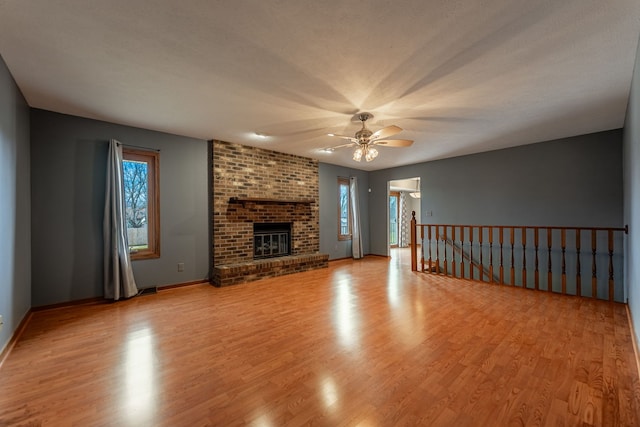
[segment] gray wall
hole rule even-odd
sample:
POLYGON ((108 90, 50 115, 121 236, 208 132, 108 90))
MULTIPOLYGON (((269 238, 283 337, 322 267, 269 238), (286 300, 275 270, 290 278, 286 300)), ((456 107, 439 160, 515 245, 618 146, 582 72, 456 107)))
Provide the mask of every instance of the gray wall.
POLYGON ((636 342, 640 342, 640 44, 637 52, 630 97, 627 111, 624 132, 624 222, 629 225, 629 234, 626 241, 627 248, 625 262, 625 282, 627 289, 628 302, 636 335, 636 342))
MULTIPOLYGON (((369 183, 372 190, 369 201, 371 230, 382 229, 387 222, 386 201, 387 181, 419 176, 421 180, 421 223, 447 224, 587 226, 623 227, 622 168, 622 130, 610 131, 472 155, 371 172, 369 176, 369 183), (427 217, 427 212, 433 212, 433 216, 427 217)), ((371 253, 384 255, 388 253, 386 233, 371 233, 371 253)))
POLYGON ((10 74, 2 58, 0 56, 0 313, 3 317, 4 324, 0 333, 0 352, 5 348, 10 338, 30 308, 31 288, 30 174, 29 128, 29 107, 10 74))
POLYGON ((140 288, 188 282, 207 278, 209 269, 209 200, 206 141, 33 109, 31 113, 32 229, 32 306, 38 306, 102 296, 103 255, 102 222, 104 199, 105 169, 108 139, 114 138, 125 144, 160 150, 160 187, 161 257, 157 259, 133 261, 136 282, 140 288), (184 262, 184 272, 177 272, 178 262, 184 262))
POLYGON ((353 176, 357 177, 361 209, 361 221, 363 253, 369 255, 369 213, 368 172, 319 162, 319 176, 320 232, 320 252, 329 254, 329 259, 335 259, 348 258, 352 256, 351 250, 352 248, 351 241, 338 241, 337 205, 338 197, 338 177, 347 178, 353 176))

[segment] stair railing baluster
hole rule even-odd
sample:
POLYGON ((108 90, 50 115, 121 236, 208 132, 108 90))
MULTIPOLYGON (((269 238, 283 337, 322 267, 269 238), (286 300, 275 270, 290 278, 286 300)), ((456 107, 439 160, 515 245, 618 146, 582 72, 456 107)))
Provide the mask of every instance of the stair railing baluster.
POLYGON ((472 280, 475 280, 474 272, 473 267, 474 269, 473 250, 473 232, 474 226, 470 226, 469 229, 470 252, 470 256, 469 269, 470 277, 468 277, 472 280))
POLYGON ((440 225, 436 225, 435 231, 436 251, 436 267, 435 265, 436 270, 436 274, 440 274, 440 262, 439 255, 440 235, 439 233, 440 229, 440 225))
POLYGON ((596 230, 591 229, 591 236, 592 258, 592 297, 597 299, 597 279, 596 258, 596 248, 597 244, 596 235, 596 230))
POLYGON ((420 250, 421 256, 421 271, 425 271, 425 242, 424 225, 420 225, 420 234, 421 246, 420 250))
POLYGON ((412 211, 412 217, 410 221, 410 242, 411 264, 411 268, 412 272, 417 270, 417 244, 416 246, 417 238, 417 224, 415 216, 415 211, 412 211))
POLYGON ((479 271, 480 277, 480 281, 484 281, 484 274, 483 253, 483 226, 479 226, 479 261, 480 267, 479 271))
POLYGON ((443 225, 443 233, 442 240, 443 244, 444 260, 444 275, 448 275, 447 254, 447 225, 443 225))
POLYGON ((613 231, 608 229, 608 241, 609 263, 609 280, 608 284, 609 286, 608 293, 609 293, 608 297, 609 301, 614 301, 614 281, 613 258, 613 252, 614 248, 613 243, 614 243, 613 238, 613 231))
POLYGON ((500 257, 500 263, 499 270, 500 268, 499 277, 500 284, 504 284, 504 277, 503 256, 503 227, 499 227, 499 235, 500 257))
POLYGON ((576 249, 577 255, 576 278, 576 292, 577 296, 582 296, 581 279, 581 229, 575 229, 576 235, 576 249))
POLYGON ((510 280, 510 284, 511 286, 515 286, 515 277, 514 256, 514 241, 515 227, 511 227, 510 230, 510 237, 511 255, 511 259, 510 280))
POLYGON ((534 227, 534 235, 535 257, 535 274, 534 281, 535 289, 539 291, 539 260, 538 256, 539 240, 539 229, 538 227, 534 227))
POLYGON ((493 248, 492 250, 493 242, 493 227, 488 227, 489 249, 490 260, 489 261, 490 265, 489 266, 489 277, 490 275, 489 281, 490 283, 494 283, 493 270, 493 248))
POLYGON ((453 224, 451 227, 452 236, 451 234, 451 239, 452 245, 451 243, 452 251, 452 258, 451 262, 452 270, 452 276, 456 278, 456 268, 455 251, 456 253, 455 246, 455 232, 456 228, 453 224))
POLYGON ((565 257, 566 247, 566 229, 562 228, 561 231, 561 239, 562 261, 562 294, 566 294, 566 261, 565 257))
POLYGON ((431 239, 432 241, 431 234, 431 229, 432 225, 427 225, 427 241, 428 261, 427 266, 429 274, 430 273, 432 273, 432 254, 431 239))
POLYGON ((552 293, 553 289, 553 285, 552 266, 551 252, 552 242, 552 229, 547 227, 547 236, 548 258, 548 263, 547 286, 547 291, 552 293))
POLYGON ((526 236, 527 227, 523 227, 522 230, 522 243, 521 241, 523 251, 522 254, 522 263, 523 261, 522 268, 522 283, 524 288, 528 288, 527 281, 526 260, 526 240, 527 234, 526 236))
POLYGON ((464 251, 464 233, 465 227, 461 225, 460 230, 460 245, 461 249, 460 266, 460 272, 461 278, 465 278, 464 265, 464 255, 463 257, 464 251))

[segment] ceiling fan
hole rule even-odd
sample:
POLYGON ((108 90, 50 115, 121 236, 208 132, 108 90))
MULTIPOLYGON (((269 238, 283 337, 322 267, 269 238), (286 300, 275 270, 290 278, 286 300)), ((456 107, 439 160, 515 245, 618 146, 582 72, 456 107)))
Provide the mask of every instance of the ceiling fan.
POLYGON ((389 147, 408 147, 413 144, 413 140, 399 139, 383 139, 403 131, 400 127, 393 125, 385 127, 375 132, 373 132, 366 127, 365 122, 373 117, 372 113, 364 112, 357 115, 358 120, 362 122, 362 127, 359 131, 355 133, 355 137, 332 134, 327 135, 352 141, 348 143, 327 148, 325 151, 333 151, 336 149, 346 147, 356 147, 353 156, 353 160, 360 162, 363 156, 367 162, 374 160, 378 155, 378 150, 373 146, 377 145, 389 147))

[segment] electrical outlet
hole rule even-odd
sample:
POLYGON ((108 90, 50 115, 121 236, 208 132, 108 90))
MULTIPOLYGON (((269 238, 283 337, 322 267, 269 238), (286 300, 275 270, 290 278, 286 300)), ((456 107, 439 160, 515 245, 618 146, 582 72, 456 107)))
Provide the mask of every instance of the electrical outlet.
POLYGON ((177 266, 177 271, 179 272, 183 272, 184 270, 184 263, 178 263, 177 266))

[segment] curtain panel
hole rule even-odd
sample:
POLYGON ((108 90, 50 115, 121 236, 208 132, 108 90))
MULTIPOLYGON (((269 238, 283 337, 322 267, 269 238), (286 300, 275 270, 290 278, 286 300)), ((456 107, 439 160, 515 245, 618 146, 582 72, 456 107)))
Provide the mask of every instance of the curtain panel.
POLYGON ((104 216, 103 225, 104 247, 104 297, 108 299, 117 300, 134 296, 138 294, 138 289, 134 278, 127 239, 126 214, 124 203, 123 162, 122 146, 117 140, 110 140, 107 164, 107 173, 104 216))
POLYGON ((411 213, 408 207, 408 193, 404 192, 400 192, 400 207, 399 218, 400 222, 399 227, 399 247, 408 247, 410 244, 410 229, 411 213))
POLYGON ((355 259, 363 258, 362 247, 361 229, 360 220, 360 211, 358 191, 357 177, 350 177, 350 197, 352 220, 352 257, 355 259))

